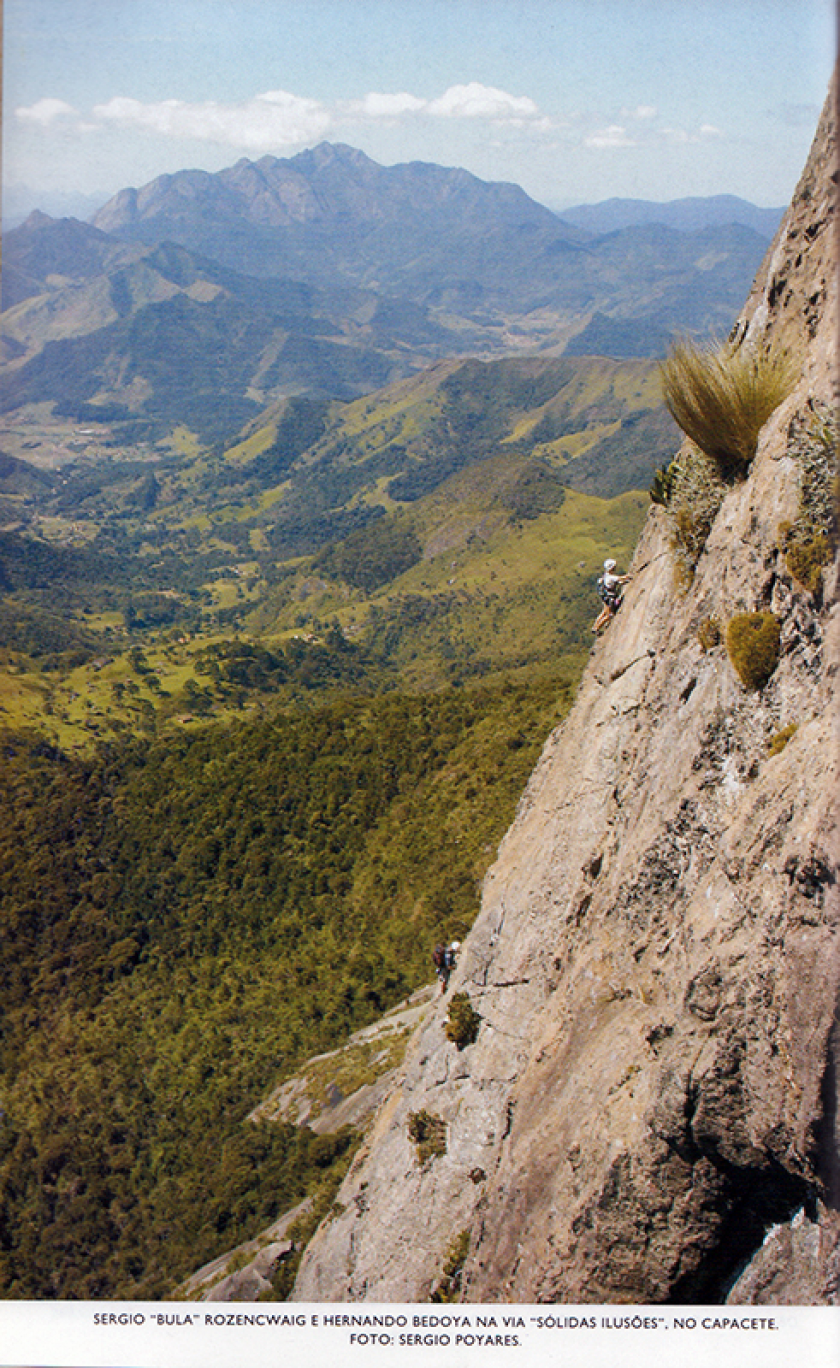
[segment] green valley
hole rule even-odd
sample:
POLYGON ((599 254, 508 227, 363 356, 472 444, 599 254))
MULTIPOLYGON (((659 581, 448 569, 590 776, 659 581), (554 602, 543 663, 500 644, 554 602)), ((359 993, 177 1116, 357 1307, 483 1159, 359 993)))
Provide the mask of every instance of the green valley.
POLYGON ((547 734, 565 712, 588 650, 594 577, 607 550, 628 559, 649 501, 642 488, 676 443, 659 403, 652 361, 527 359, 447 363, 347 404, 299 396, 274 406, 226 446, 208 446, 182 425, 161 442, 127 441, 118 424, 65 428, 54 414, 33 413, 1 470, 0 584, 4 954, 0 1147, 0 1294, 15 1297, 167 1298, 198 1264, 249 1238, 307 1193, 323 1211, 360 1137, 245 1120, 260 1098, 312 1054, 330 1048, 428 981, 434 940, 467 932, 477 910, 481 882, 547 734))
POLYGON ((127 446, 106 427, 84 430, 57 469, 47 463, 58 442, 54 427, 31 428, 27 454, 41 481, 22 483, 23 454, 9 458, 0 491, 8 520, 0 539, 4 660, 0 718, 13 727, 36 725, 57 744, 78 748, 134 728, 146 732, 286 701, 309 705, 326 690, 428 689, 529 670, 576 669, 586 651, 593 579, 605 552, 628 556, 645 512, 645 485, 676 447, 673 426, 659 403, 654 362, 580 359, 444 362, 421 375, 345 405, 302 398, 288 400, 225 449, 208 448, 182 427, 161 444, 127 446))

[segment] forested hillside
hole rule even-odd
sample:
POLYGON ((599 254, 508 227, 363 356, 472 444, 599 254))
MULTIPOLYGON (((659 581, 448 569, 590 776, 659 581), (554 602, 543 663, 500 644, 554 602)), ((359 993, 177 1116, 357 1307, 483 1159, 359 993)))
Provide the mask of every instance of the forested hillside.
POLYGON ((310 1055, 329 1048, 428 981, 434 940, 467 933, 477 910, 479 887, 546 733, 565 711, 587 648, 595 572, 607 549, 628 556, 648 500, 641 486, 673 446, 649 362, 570 361, 448 362, 427 375, 345 406, 293 399, 222 451, 181 433, 166 452, 83 431, 57 466, 25 459, 56 429, 33 427, 0 469, 5 529, 0 535, 0 674, 3 951, 0 1294, 13 1297, 168 1297, 194 1267, 254 1235, 308 1192, 320 1210, 341 1177, 359 1137, 246 1121, 260 1097, 310 1055))
POLYGON ((308 1055, 329 1047, 428 980, 430 947, 440 935, 464 935, 476 912, 478 888, 546 731, 565 709, 570 688, 554 679, 538 685, 337 703, 320 711, 112 748, 83 763, 30 739, 5 737, 2 750, 3 1092, 0 1229, 0 1290, 10 1297, 162 1297, 195 1265, 251 1235, 306 1191, 318 1190, 354 1142, 348 1134, 319 1139, 303 1128, 244 1124, 259 1094, 308 1055))

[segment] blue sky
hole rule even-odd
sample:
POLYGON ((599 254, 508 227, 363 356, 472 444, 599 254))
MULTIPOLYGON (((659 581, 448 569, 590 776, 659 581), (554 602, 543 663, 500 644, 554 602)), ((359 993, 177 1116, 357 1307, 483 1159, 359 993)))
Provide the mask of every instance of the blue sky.
POLYGON ((384 164, 421 159, 465 168, 484 179, 515 181, 537 200, 556 208, 618 196, 665 200, 691 195, 734 193, 761 205, 786 205, 802 169, 830 79, 835 49, 835 0, 4 0, 4 216, 15 217, 37 206, 53 213, 91 210, 118 190, 185 167, 219 170, 242 157, 290 156, 323 140, 350 143, 384 164))

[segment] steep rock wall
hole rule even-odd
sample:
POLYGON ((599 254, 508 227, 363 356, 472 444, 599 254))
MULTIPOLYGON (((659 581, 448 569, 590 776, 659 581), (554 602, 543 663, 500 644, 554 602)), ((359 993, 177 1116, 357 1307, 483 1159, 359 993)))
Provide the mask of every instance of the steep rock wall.
POLYGON ((799 188, 735 330, 738 338, 796 347, 802 359, 802 382, 765 427, 750 478, 727 493, 689 588, 676 587, 668 513, 654 508, 636 553, 625 607, 594 651, 570 717, 549 739, 484 887, 482 907, 449 990, 417 1029, 404 1071, 302 1264, 294 1295, 301 1300, 427 1300, 438 1286, 454 1237, 470 1232, 459 1295, 469 1301, 832 1301, 840 1273, 837 1094, 838 890, 836 885, 838 746, 835 685, 840 652, 836 564, 814 594, 795 583, 785 562, 779 525, 797 518, 802 472, 791 437, 812 415, 814 402, 835 406, 834 103, 829 101, 799 188), (781 622, 780 664, 761 692, 745 691, 722 646, 697 639, 702 623, 769 608, 781 622), (459 1050, 444 1034, 448 1003, 461 990, 482 1018, 476 1041, 459 1050), (446 1152, 420 1161, 409 1123, 423 1112, 445 1123, 446 1152), (767 743, 791 723, 797 728, 781 752, 770 754, 767 743))

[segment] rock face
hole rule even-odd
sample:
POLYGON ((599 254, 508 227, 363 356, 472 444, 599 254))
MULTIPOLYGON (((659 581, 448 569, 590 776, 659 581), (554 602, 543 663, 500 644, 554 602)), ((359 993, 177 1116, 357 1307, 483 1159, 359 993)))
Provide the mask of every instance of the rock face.
POLYGON ((802 360, 802 381, 765 426, 748 480, 728 490, 688 588, 675 580, 670 515, 654 507, 635 557, 624 608, 595 648, 571 716, 549 739, 485 885, 482 907, 445 999, 429 1010, 410 1044, 400 1084, 387 1099, 329 1218, 310 1243, 295 1288, 297 1300, 428 1301, 461 1235, 461 1299, 480 1302, 831 1302, 837 1300, 840 1253, 837 1091, 838 891, 836 882, 838 749, 835 684, 840 653, 836 562, 809 591, 795 580, 785 559, 783 525, 797 519, 803 483, 800 436, 835 406, 834 104, 829 101, 803 178, 735 330, 740 341, 795 347, 802 360), (740 612, 772 611, 781 626, 779 663, 762 689, 745 690, 716 631, 740 612), (461 991, 481 1018, 476 1040, 459 1047, 444 1034, 448 1004, 461 991), (436 1118, 437 1152, 421 1157, 415 1137, 436 1118))
POLYGON ((249 1120, 285 1121, 295 1125, 306 1125, 317 1134, 335 1133, 344 1125, 363 1133, 383 1101, 393 1090, 405 1053, 408 1035, 423 1017, 434 990, 429 986, 419 990, 404 1004, 394 1009, 372 1024, 355 1032, 342 1048, 312 1058, 252 1111, 249 1120))
POLYGON ((309 1210, 311 1203, 308 1199, 284 1214, 257 1238, 239 1246, 231 1252, 204 1265, 178 1289, 178 1295, 184 1299, 225 1302, 230 1301, 256 1302, 262 1295, 272 1293, 272 1278, 280 1264, 294 1254, 296 1246, 288 1234, 295 1221, 309 1210))

